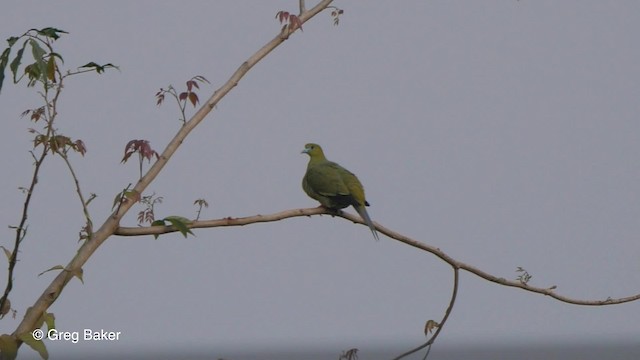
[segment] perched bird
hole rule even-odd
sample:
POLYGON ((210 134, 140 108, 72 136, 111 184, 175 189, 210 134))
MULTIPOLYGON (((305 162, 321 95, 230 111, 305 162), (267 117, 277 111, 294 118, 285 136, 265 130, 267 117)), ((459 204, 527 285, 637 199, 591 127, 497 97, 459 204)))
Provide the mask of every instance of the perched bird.
POLYGON ((316 144, 311 143, 307 144, 302 152, 308 154, 310 158, 305 175, 302 182, 302 186, 307 195, 321 203, 321 205, 329 209, 336 210, 348 207, 352 205, 371 230, 375 239, 379 240, 378 235, 365 207, 370 205, 365 199, 364 188, 356 176, 338 164, 327 160, 321 147, 316 144))

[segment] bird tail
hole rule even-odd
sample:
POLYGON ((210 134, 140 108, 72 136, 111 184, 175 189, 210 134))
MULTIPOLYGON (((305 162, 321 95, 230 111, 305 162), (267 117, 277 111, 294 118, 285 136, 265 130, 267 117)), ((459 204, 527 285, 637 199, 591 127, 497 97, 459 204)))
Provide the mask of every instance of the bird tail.
POLYGON ((376 230, 371 219, 368 214, 367 209, 363 206, 354 206, 355 209, 366 224, 370 229, 373 235, 376 240, 379 240, 379 238, 376 230))

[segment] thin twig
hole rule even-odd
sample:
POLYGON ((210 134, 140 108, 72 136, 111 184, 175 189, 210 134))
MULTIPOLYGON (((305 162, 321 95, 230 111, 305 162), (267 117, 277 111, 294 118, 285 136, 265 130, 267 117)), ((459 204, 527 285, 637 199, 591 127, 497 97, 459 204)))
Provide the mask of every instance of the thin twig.
POLYGON ((451 313, 456 299, 459 286, 459 269, 452 265, 452 267, 454 274, 454 282, 451 299, 449 303, 448 307, 443 318, 438 326, 436 331, 432 337, 428 339, 425 343, 419 346, 404 353, 393 359, 394 360, 398 360, 411 354, 421 350, 426 347, 429 347, 423 359, 426 359, 428 355, 431 348, 430 346, 433 344, 440 333, 451 313))
POLYGON ((77 193, 82 206, 83 211, 87 224, 86 230, 89 237, 93 232, 93 227, 89 211, 88 210, 87 203, 85 199, 81 190, 80 184, 76 174, 68 158, 67 154, 63 151, 56 151, 62 158, 66 164, 73 179, 76 189, 76 193, 77 193))
POLYGON ((34 166, 34 171, 32 176, 31 183, 27 191, 25 200, 23 205, 21 221, 17 227, 15 228, 16 232, 13 249, 9 261, 7 279, 7 283, 2 298, 0 298, 0 309, 3 309, 13 286, 13 279, 16 263, 17 265, 17 256, 19 252, 20 245, 26 234, 26 224, 28 217, 29 208, 36 185, 38 182, 38 178, 41 166, 47 154, 47 150, 45 146, 39 158, 36 159, 34 166))

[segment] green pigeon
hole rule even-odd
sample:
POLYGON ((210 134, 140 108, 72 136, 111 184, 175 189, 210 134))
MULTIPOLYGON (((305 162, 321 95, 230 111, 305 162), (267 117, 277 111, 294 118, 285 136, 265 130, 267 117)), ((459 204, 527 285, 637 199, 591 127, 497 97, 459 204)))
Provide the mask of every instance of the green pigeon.
POLYGON ((321 203, 321 205, 329 209, 336 210, 345 208, 352 205, 371 230, 375 239, 379 240, 378 235, 365 207, 370 205, 365 199, 364 189, 361 183, 355 175, 335 162, 328 161, 325 156, 321 147, 316 144, 311 143, 307 144, 302 152, 308 154, 310 158, 305 175, 302 182, 302 186, 307 195, 321 203))

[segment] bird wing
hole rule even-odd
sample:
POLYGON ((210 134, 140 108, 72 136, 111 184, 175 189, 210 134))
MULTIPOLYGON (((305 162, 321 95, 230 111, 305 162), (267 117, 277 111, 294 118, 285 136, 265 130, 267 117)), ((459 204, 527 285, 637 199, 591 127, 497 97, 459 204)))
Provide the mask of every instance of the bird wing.
POLYGON ((343 182, 347 188, 350 196, 356 201, 357 205, 364 206, 368 205, 365 200, 364 190, 363 186, 359 180, 354 174, 343 168, 339 173, 343 182))
POLYGON ((351 194, 348 187, 343 180, 342 172, 346 170, 337 164, 332 162, 324 162, 308 168, 305 178, 308 186, 312 191, 322 196, 332 197, 339 196, 347 196, 351 194))

